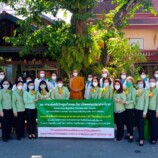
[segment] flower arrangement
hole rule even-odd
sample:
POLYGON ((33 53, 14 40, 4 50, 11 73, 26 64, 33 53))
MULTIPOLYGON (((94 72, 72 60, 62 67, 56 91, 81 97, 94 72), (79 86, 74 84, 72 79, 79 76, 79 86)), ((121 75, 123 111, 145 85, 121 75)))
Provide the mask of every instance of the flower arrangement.
POLYGON ((47 95, 47 91, 46 90, 42 90, 41 93, 42 96, 46 96, 47 95))
POLYGON ((37 94, 36 93, 36 91, 32 90, 30 90, 30 94, 33 95, 37 94))
POLYGON ((58 90, 58 94, 62 95, 62 88, 59 88, 58 90))

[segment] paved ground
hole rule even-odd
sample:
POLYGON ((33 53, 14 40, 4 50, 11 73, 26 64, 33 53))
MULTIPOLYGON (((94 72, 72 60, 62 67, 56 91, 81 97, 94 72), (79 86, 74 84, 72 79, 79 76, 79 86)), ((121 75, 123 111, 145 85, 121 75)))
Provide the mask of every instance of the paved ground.
POLYGON ((121 142, 116 142, 113 140, 109 140, 87 139, 69 139, 45 138, 41 138, 34 140, 30 140, 26 138, 22 139, 24 140, 18 141, 15 139, 13 139, 8 142, 2 142, 0 139, 0 158, 31 158, 32 155, 41 155, 45 158, 158 158, 158 144, 156 145, 151 145, 146 141, 144 146, 143 147, 139 147, 136 141, 130 144, 125 139, 121 142))

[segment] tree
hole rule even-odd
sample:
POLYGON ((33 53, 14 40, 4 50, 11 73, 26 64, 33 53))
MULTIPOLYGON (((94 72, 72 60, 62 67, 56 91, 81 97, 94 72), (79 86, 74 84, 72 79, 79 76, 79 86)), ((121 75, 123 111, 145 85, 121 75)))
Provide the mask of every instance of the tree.
MULTIPOLYGON (((116 60, 120 59, 120 54, 123 46, 128 49, 123 50, 127 56, 128 51, 132 52, 137 52, 142 60, 142 56, 139 53, 138 49, 135 51, 137 47, 131 46, 128 44, 127 40, 123 40, 123 35, 121 29, 126 23, 127 18, 129 13, 133 14, 133 13, 142 6, 144 10, 151 9, 152 4, 151 4, 150 0, 113 0, 112 2, 117 4, 117 8, 104 16, 102 21, 98 21, 95 16, 91 11, 93 7, 97 5, 97 0, 86 0, 82 1, 78 0, 55 0, 51 1, 43 0, 25 0, 23 4, 19 6, 14 4, 20 3, 20 0, 15 1, 11 0, 7 2, 16 10, 19 15, 23 15, 26 19, 20 22, 19 21, 20 28, 15 34, 15 38, 6 38, 7 41, 13 43, 13 45, 24 45, 23 54, 27 54, 34 47, 42 45, 47 45, 48 51, 43 55, 50 56, 59 62, 62 69, 69 74, 71 70, 75 68, 80 70, 84 70, 89 68, 93 65, 97 65, 97 63, 101 62, 103 66, 107 66, 112 65, 111 63, 112 61, 114 66, 118 66, 118 62, 116 60), (67 24, 63 21, 55 21, 50 25, 46 25, 41 19, 41 14, 45 13, 47 14, 56 16, 58 9, 68 10, 72 13, 71 24, 67 24), (88 18, 94 18, 96 25, 96 27, 88 23, 88 18), (118 47, 116 43, 117 39, 121 41, 118 47), (34 24, 35 29, 32 32, 32 24, 34 24)), ((131 61, 134 62, 135 56, 131 55, 131 61)), ((3 0, 6 2, 8 0, 3 0)))

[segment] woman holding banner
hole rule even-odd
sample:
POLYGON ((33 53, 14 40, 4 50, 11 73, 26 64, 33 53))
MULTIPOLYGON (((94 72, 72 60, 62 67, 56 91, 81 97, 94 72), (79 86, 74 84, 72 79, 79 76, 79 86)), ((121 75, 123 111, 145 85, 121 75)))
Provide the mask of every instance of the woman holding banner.
POLYGON ((113 95, 113 90, 111 86, 111 79, 109 78, 103 78, 103 83, 102 94, 102 98, 107 99, 112 99, 113 95))
POLYGON ((28 137, 29 139, 36 138, 35 131, 36 133, 36 112, 37 114, 36 109, 36 103, 38 99, 37 98, 37 94, 35 90, 33 89, 35 88, 34 83, 35 82, 32 81, 28 82, 27 87, 27 91, 25 91, 23 97, 25 105, 26 120, 27 122, 28 137))
POLYGON ((145 85, 145 81, 143 80, 138 80, 137 83, 137 88, 138 86, 136 97, 135 111, 136 123, 138 129, 139 141, 139 146, 143 146, 144 142, 144 118, 146 117, 148 106, 149 97, 148 96, 148 91, 144 88, 146 87, 145 85))
POLYGON ((126 96, 123 90, 123 86, 121 82, 119 80, 115 80, 114 85, 114 92, 113 96, 114 104, 115 122, 117 127, 117 132, 116 139, 117 141, 121 141, 123 137, 124 133, 124 126, 125 112, 125 108, 124 104, 126 103, 126 96))
POLYGON ((37 98, 41 100, 42 98, 42 100, 47 99, 51 98, 50 97, 50 93, 48 89, 48 87, 46 81, 44 81, 44 80, 40 82, 39 85, 39 91, 37 93, 37 98))
POLYGON ((100 99, 101 97, 101 90, 99 86, 99 79, 97 78, 93 78, 92 83, 92 87, 90 91, 90 99, 100 99))
POLYGON ((69 99, 70 97, 70 93, 67 87, 63 86, 63 80, 60 78, 58 78, 57 81, 57 86, 54 90, 53 88, 52 91, 50 93, 50 98, 53 99, 69 99))
POLYGON ((22 87, 23 89, 23 83, 22 81, 18 81, 16 84, 16 89, 17 90, 13 91, 12 97, 12 101, 13 111, 15 119, 15 128, 16 130, 17 140, 21 140, 22 137, 23 139, 24 135, 24 131, 25 115, 25 107, 23 99, 23 92, 22 87))

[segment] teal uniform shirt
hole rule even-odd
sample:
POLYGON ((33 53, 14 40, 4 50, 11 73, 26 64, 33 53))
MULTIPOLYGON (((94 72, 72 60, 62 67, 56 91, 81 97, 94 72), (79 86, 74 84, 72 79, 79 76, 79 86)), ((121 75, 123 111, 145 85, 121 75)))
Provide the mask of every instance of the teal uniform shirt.
POLYGON ((25 111, 25 107, 23 99, 23 91, 21 91, 21 93, 17 90, 16 90, 12 92, 12 100, 13 112, 24 112, 25 111))
POLYGON ((101 89, 102 93, 101 98, 108 99, 112 99, 113 97, 113 90, 111 86, 109 86, 101 89))
POLYGON ((4 89, 0 90, 0 112, 1 112, 5 109, 6 110, 8 110, 12 109, 12 91, 7 89, 4 89))
POLYGON ((100 99, 101 97, 101 90, 98 86, 97 88, 91 88, 90 93, 90 97, 88 98, 93 99, 100 99))
POLYGON ((147 111, 149 102, 149 98, 148 94, 149 94, 148 90, 147 90, 143 88, 144 89, 138 89, 137 91, 136 100, 135 109, 139 110, 143 110, 143 113, 146 114, 147 114, 147 111))
POLYGON ((126 101, 125 108, 128 109, 134 109, 136 100, 136 90, 133 86, 129 88, 125 91, 126 97, 126 101))
POLYGON ((125 105, 117 102, 114 100, 117 99, 119 101, 126 101, 126 96, 124 92, 120 93, 116 93, 116 91, 113 95, 114 103, 114 111, 115 113, 119 113, 125 111, 125 105))
POLYGON ((37 92, 35 91, 31 91, 27 92, 29 91, 24 91, 23 100, 24 98, 25 108, 30 109, 35 109, 36 107, 36 103, 33 101, 37 99, 37 92))
POLYGON ((50 93, 50 98, 53 99, 69 99, 70 97, 70 93, 67 87, 63 86, 61 88, 55 87, 57 88, 53 89, 52 90, 50 93))

